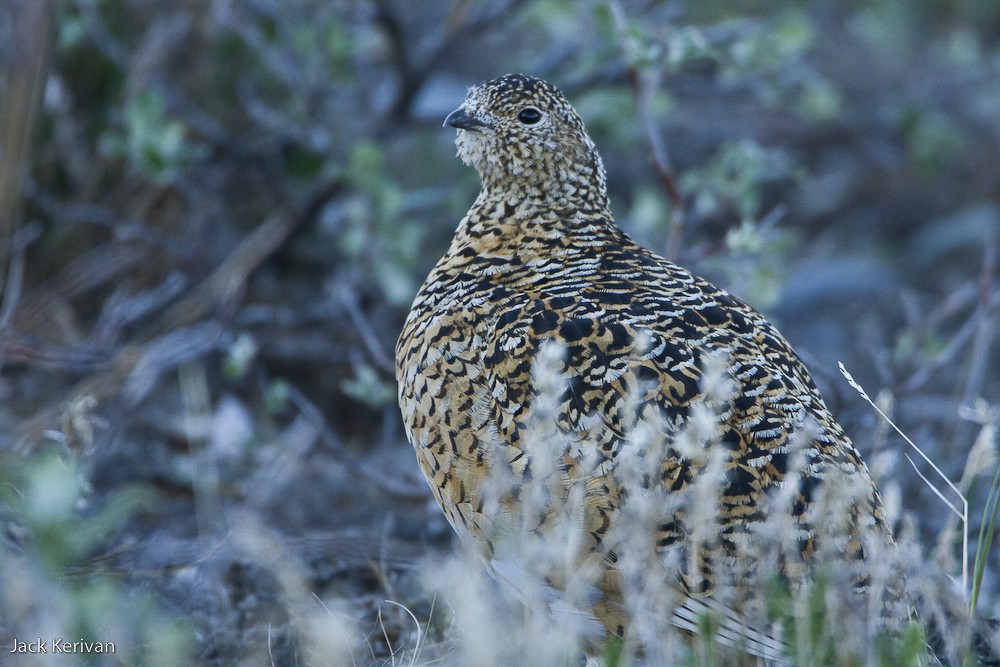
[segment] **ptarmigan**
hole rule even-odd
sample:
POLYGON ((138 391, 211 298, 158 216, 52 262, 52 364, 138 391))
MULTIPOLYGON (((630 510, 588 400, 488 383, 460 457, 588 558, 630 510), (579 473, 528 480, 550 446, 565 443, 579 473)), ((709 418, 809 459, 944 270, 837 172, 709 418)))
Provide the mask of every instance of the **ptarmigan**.
POLYGON ((458 156, 478 171, 483 188, 416 297, 396 347, 396 369, 403 423, 434 496, 459 536, 479 542, 485 559, 507 578, 512 567, 540 577, 555 591, 565 591, 580 572, 594 589, 570 602, 607 636, 628 637, 637 613, 656 606, 629 598, 636 579, 658 571, 679 594, 672 605, 673 624, 694 630, 699 601, 740 609, 742 594, 778 575, 793 584, 830 557, 855 566, 854 586, 864 590, 871 580, 863 565, 874 550, 893 544, 879 494, 859 453, 828 410, 802 362, 772 325, 744 302, 633 242, 613 221, 601 158, 576 112, 557 88, 537 78, 515 73, 477 85, 444 123, 457 129, 458 156), (558 569, 518 549, 515 532, 552 540, 571 565, 558 569))

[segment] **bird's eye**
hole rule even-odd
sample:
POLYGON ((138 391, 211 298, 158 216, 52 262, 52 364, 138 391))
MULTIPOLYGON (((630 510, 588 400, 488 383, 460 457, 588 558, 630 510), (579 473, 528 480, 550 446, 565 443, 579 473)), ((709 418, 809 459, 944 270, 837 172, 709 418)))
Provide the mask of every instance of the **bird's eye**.
POLYGON ((543 113, 537 108, 529 106, 524 108, 518 112, 517 119, 522 123, 526 125, 534 125, 540 122, 543 117, 543 113))

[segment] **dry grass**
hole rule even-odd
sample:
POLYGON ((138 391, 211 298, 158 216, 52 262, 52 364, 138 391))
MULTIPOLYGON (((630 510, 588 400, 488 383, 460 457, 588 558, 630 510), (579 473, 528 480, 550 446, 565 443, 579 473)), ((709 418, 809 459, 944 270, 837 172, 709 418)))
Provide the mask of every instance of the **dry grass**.
MULTIPOLYGON (((511 478, 500 469, 491 480, 485 505, 494 529, 490 536, 499 547, 489 563, 477 545, 467 541, 449 558, 422 564, 427 594, 435 596, 446 620, 437 645, 419 630, 409 652, 397 647, 391 664, 534 665, 577 665, 589 654, 589 664, 616 665, 929 665, 937 659, 926 648, 929 636, 934 638, 934 649, 947 665, 972 664, 972 624, 966 615, 962 587, 949 584, 955 572, 944 571, 921 551, 911 515, 896 516, 897 533, 895 545, 871 537, 865 544, 869 557, 864 564, 844 562, 837 549, 838 537, 851 522, 850 511, 864 491, 847 476, 828 475, 810 517, 820 533, 826 533, 810 579, 790 585, 776 576, 778 559, 796 559, 798 550, 791 514, 790 484, 770 497, 768 520, 740 543, 741 558, 718 575, 716 592, 708 605, 686 604, 675 583, 688 555, 684 550, 657 550, 650 536, 674 509, 684 508, 698 532, 690 538, 710 543, 718 533, 717 503, 723 484, 724 449, 713 442, 718 408, 698 411, 672 444, 701 465, 699 475, 684 493, 668 493, 662 487, 637 488, 623 504, 608 539, 617 555, 623 601, 633 620, 627 643, 605 642, 589 607, 598 600, 601 569, 587 551, 581 513, 581 480, 566 486, 560 463, 567 453, 580 462, 581 478, 588 476, 587 446, 560 433, 553 419, 565 379, 550 369, 556 350, 546 349, 536 363, 535 382, 540 389, 530 430, 532 479, 518 488, 519 509, 510 512, 511 478), (895 619, 883 610, 905 579, 909 603, 919 609, 919 620, 907 622, 897 606, 895 619), (869 578, 867 591, 859 594, 856 584, 861 565, 869 578), (539 515, 554 529, 543 534, 536 530, 539 515)), ((645 423, 632 432, 618 460, 628 476, 637 480, 658 470, 664 446, 658 425, 645 423)), ((730 391, 720 367, 707 393, 724 402, 730 391)), ((793 476, 805 459, 797 456, 788 473, 793 476)), ((883 480, 883 487, 894 497, 893 481, 883 480)))

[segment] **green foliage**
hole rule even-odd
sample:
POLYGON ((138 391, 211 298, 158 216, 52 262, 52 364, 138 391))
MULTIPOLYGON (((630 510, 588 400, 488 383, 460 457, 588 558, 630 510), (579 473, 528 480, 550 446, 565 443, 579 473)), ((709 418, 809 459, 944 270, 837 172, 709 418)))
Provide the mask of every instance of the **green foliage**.
MULTIPOLYGON (((643 150, 642 139, 634 123, 621 122, 623 117, 634 118, 636 112, 634 100, 627 86, 609 86, 591 89, 580 94, 574 99, 574 108, 586 119, 588 131, 600 146, 613 146, 619 149, 643 150)), ((657 117, 666 117, 674 108, 673 99, 668 89, 661 89, 656 92, 649 101, 650 112, 657 117)))
POLYGON ((422 234, 420 228, 410 223, 405 214, 406 194, 386 163, 383 147, 373 142, 359 142, 353 147, 347 172, 347 178, 357 191, 357 196, 351 198, 346 207, 346 226, 339 239, 341 249, 347 256, 365 267, 365 277, 378 287, 389 302, 398 305, 406 305, 410 303, 418 285, 412 269, 417 260, 422 234))
POLYGON ((326 156, 318 152, 298 144, 289 144, 283 152, 283 156, 287 173, 291 176, 298 179, 313 179, 319 177, 327 164, 326 156))
POLYGON ((954 122, 946 114, 933 110, 909 107, 899 111, 899 125, 905 141, 908 155, 918 173, 927 178, 937 176, 951 166, 955 158, 963 147, 964 137, 954 122))
POLYGON ((720 660, 718 653, 719 648, 715 638, 723 625, 719 614, 711 610, 701 614, 698 619, 698 634, 694 639, 694 645, 693 649, 694 659, 693 664, 699 667, 711 667, 719 664, 720 660))
POLYGON ((867 639, 855 636, 852 641, 845 641, 842 619, 831 605, 829 596, 831 581, 828 577, 818 576, 804 590, 792 592, 786 582, 775 579, 770 582, 765 599, 768 616, 784 629, 783 637, 787 650, 787 665, 798 667, 817 665, 877 665, 881 667, 916 667, 928 664, 927 637, 920 622, 910 620, 899 629, 884 628, 875 635, 874 647, 866 645, 867 639))
POLYGON ((844 103, 843 96, 836 86, 830 81, 823 78, 817 77, 804 81, 797 107, 801 115, 807 119, 819 123, 832 122, 839 118, 844 110, 844 103))
POLYGON ((77 47, 83 42, 87 34, 87 26, 76 12, 67 11, 68 3, 57 3, 58 13, 56 24, 57 29, 56 36, 56 45, 59 50, 65 50, 77 47))
MULTIPOLYGON (((871 3, 859 10, 852 18, 849 23, 850 30, 870 47, 879 51, 884 55, 904 53, 909 50, 917 33, 916 29, 919 21, 919 12, 914 12, 914 3, 892 0, 871 3)), ((886 62, 890 62, 891 58, 885 58, 886 62)))
POLYGON ((140 488, 126 488, 117 493, 100 508, 91 511, 83 522, 77 515, 78 505, 83 502, 87 484, 81 470, 65 457, 54 453, 47 453, 16 465, 16 478, 7 482, 15 493, 6 498, 18 518, 23 521, 37 550, 38 561, 53 574, 60 573, 65 567, 82 559, 126 519, 150 503, 153 498, 140 488))
POLYGON ((893 363, 902 368, 913 368, 918 367, 929 362, 938 356, 947 348, 948 340, 938 331, 931 330, 921 331, 903 330, 897 335, 893 346, 890 351, 890 358, 893 363))
POLYGON ((608 5, 601 3, 594 8, 593 15, 598 30, 610 43, 616 43, 621 58, 626 65, 640 72, 660 71, 673 74, 678 73, 693 63, 719 59, 721 54, 699 26, 679 23, 658 23, 625 16, 625 26, 619 26, 613 12, 608 5))
POLYGON ((265 393, 265 405, 266 409, 269 414, 278 414, 287 410, 289 406, 291 398, 291 387, 288 381, 282 378, 277 378, 268 383, 265 393))
POLYGON ((8 631, 18 637, 33 637, 40 632, 69 641, 114 642, 116 659, 123 664, 149 665, 187 665, 194 638, 185 622, 164 612, 153 596, 136 592, 92 558, 96 549, 129 518, 153 503, 155 496, 141 487, 124 487, 97 504, 90 498, 85 472, 69 455, 50 450, 23 459, 6 454, 0 478, 0 506, 5 523, 23 537, 20 551, 6 545, 0 546, 0 565, 6 574, 0 586, 0 620, 8 631))
POLYGON ((187 130, 182 122, 168 117, 162 95, 154 90, 146 90, 136 95, 126 104, 120 127, 111 130, 103 136, 100 145, 106 155, 123 155, 131 165, 157 182, 167 182, 175 178, 194 161, 205 156, 205 148, 187 140, 187 130))
POLYGON ((983 513, 974 561, 971 591, 969 599, 970 614, 975 614, 982 587, 982 583, 991 549, 1000 507, 1000 465, 998 465, 990 486, 988 496, 983 508, 983 513))
POLYGON ((719 276, 724 285, 739 285, 738 293, 758 308, 766 309, 777 301, 781 293, 788 255, 794 247, 790 231, 775 224, 781 216, 781 208, 768 212, 762 211, 763 192, 767 185, 796 178, 796 168, 783 150, 767 148, 753 141, 738 141, 722 145, 714 157, 703 168, 688 170, 680 179, 693 202, 692 208, 699 217, 725 219, 734 214, 739 222, 728 229, 725 235, 725 253, 705 260, 705 265, 719 276))
POLYGON ((659 240, 664 239, 669 232, 670 212, 669 203, 661 188, 650 185, 636 189, 627 213, 624 217, 628 224, 631 232, 639 239, 645 243, 653 246, 659 240))
POLYGON ((726 47, 726 57, 723 61, 723 78, 731 82, 739 81, 750 75, 758 76, 784 73, 785 69, 799 61, 814 42, 815 34, 810 20, 804 12, 793 10, 785 10, 769 21, 758 26, 751 25, 735 32, 738 36, 726 47))
POLYGON ((362 364, 355 368, 355 376, 342 381, 341 387, 345 394, 374 408, 382 408, 396 400, 396 390, 395 383, 387 381, 374 368, 367 364, 362 364))
POLYGON ((714 157, 703 167, 687 171, 682 178, 682 183, 692 197, 694 210, 701 216, 713 216, 730 210, 736 213, 740 221, 750 220, 760 214, 762 185, 791 177, 793 173, 793 164, 783 149, 765 147, 753 140, 738 140, 721 146, 714 157))
POLYGON ((349 78, 353 72, 351 66, 355 48, 364 48, 351 34, 342 17, 322 4, 317 4, 301 15, 299 20, 283 21, 280 31, 273 25, 267 37, 278 47, 289 50, 297 62, 309 65, 302 74, 317 83, 326 77, 349 78))
POLYGON ((613 637, 604 643, 604 656, 603 654, 604 667, 623 667, 624 649, 624 643, 619 637, 613 637))
POLYGON ((249 334, 241 333, 229 347, 222 364, 222 370, 225 377, 230 380, 239 380, 247 375, 258 356, 259 348, 257 344, 249 334))
POLYGON ((578 24, 579 16, 579 3, 572 2, 572 0, 538 0, 526 4, 518 12, 519 18, 525 25, 534 27, 543 31, 554 38, 573 33, 578 24))

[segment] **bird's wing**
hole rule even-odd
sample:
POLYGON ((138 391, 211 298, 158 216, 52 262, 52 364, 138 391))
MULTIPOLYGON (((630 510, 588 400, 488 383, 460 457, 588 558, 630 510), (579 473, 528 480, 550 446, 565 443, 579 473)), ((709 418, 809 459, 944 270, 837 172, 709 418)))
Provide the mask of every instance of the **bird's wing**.
MULTIPOLYGON (((789 356, 785 368, 767 355, 778 344, 771 340, 773 330, 759 315, 736 300, 723 304, 707 299, 701 308, 637 303, 642 290, 632 290, 638 296, 625 308, 603 293, 582 293, 574 299, 563 297, 530 299, 499 315, 482 360, 492 426, 496 429, 499 448, 518 473, 532 462, 531 450, 556 438, 566 450, 557 454, 591 471, 608 472, 630 456, 627 444, 638 436, 653 437, 659 450, 643 452, 646 462, 657 466, 637 478, 634 469, 629 484, 663 485, 673 492, 685 487, 715 449, 725 453, 726 492, 734 505, 750 508, 782 478, 787 468, 789 439, 808 427, 811 441, 835 441, 819 422, 829 414, 800 374, 792 351, 778 349, 789 356), (727 326, 718 326, 720 318, 728 318, 727 326)), ((812 463, 836 457, 858 466, 863 465, 848 442, 844 454, 815 450, 812 463)))
MULTIPOLYGON (((629 546, 612 527, 632 524, 622 518, 623 498, 655 497, 654 521, 646 537, 656 557, 675 544, 683 555, 679 568, 684 589, 702 595, 715 589, 715 570, 733 571, 747 564, 740 549, 753 547, 754 527, 764 522, 770 502, 778 495, 787 503, 792 550, 778 556, 787 575, 796 576, 807 571, 799 559, 812 557, 814 531, 810 521, 816 483, 830 467, 856 475, 863 497, 850 512, 857 519, 861 505, 881 520, 878 495, 858 454, 827 411, 800 362, 777 332, 758 313, 721 291, 689 290, 691 301, 679 307, 665 302, 635 305, 644 293, 633 284, 628 308, 595 292, 582 292, 575 297, 536 298, 520 302, 498 317, 483 360, 491 423, 498 438, 493 460, 512 471, 521 491, 510 506, 525 529, 545 532, 547 523, 558 523, 560 500, 567 508, 563 513, 583 529, 579 553, 600 552, 610 568, 629 546), (525 490, 525 479, 544 490, 534 495, 543 505, 533 507, 525 490), (797 483, 783 484, 793 472, 797 483), (709 479, 700 489, 693 481, 709 479)), ((844 548, 846 555, 857 555, 861 545, 852 537, 844 548)))

